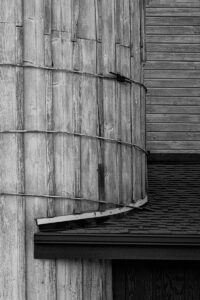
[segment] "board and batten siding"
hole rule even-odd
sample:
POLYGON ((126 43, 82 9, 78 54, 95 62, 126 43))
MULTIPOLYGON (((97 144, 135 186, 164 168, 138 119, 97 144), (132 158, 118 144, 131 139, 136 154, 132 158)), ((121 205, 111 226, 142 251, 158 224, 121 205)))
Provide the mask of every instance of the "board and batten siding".
POLYGON ((141 65, 143 57, 140 46, 143 41, 143 0, 0 0, 0 164, 0 300, 112 300, 112 280, 111 265, 110 261, 88 260, 35 260, 33 250, 33 236, 37 229, 35 219, 76 213, 102 208, 96 203, 55 199, 40 195, 52 195, 110 201, 123 204, 143 198, 146 194, 145 153, 137 149, 73 135, 45 133, 45 131, 66 131, 121 140, 145 148, 145 110, 144 91, 139 84, 122 84, 114 80, 106 80, 84 74, 69 73, 57 70, 60 68, 74 71, 98 74, 117 72, 138 81, 142 81, 143 75, 141 65), (99 185, 98 166, 104 164, 104 172, 99 185), (5 132, 10 130, 29 130, 25 133, 5 132), (30 196, 17 196, 18 192, 30 196), (57 71, 47 70, 54 67, 57 71))
POLYGON ((146 0, 146 51, 145 80, 148 90, 146 101, 147 133, 147 148, 152 152, 161 152, 165 153, 176 152, 200 153, 200 1, 194 0, 146 0))

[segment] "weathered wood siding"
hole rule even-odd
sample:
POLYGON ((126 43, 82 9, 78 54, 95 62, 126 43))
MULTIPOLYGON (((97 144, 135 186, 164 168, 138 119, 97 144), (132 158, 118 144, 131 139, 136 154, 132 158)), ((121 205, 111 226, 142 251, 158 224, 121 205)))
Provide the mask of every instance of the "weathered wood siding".
POLYGON ((196 0, 146 0, 146 40, 147 60, 145 68, 145 82, 148 88, 147 103, 147 147, 152 152, 200 152, 200 70, 200 2, 196 0))
POLYGON ((185 299, 192 300, 196 300, 200 298, 200 265, 196 262, 171 262, 157 261, 147 262, 149 261, 141 262, 126 262, 115 262, 113 268, 113 291, 115 300, 134 300, 144 299, 146 300, 167 299, 180 300, 185 299))
MULTIPOLYGON (((100 135, 145 147, 145 114, 144 91, 139 85, 122 84, 112 80, 100 79, 96 77, 42 69, 37 67, 52 67, 91 73, 106 74, 110 72, 119 72, 126 76, 139 81, 144 77, 141 68, 143 57, 140 46, 143 41, 143 24, 144 18, 142 0, 133 0, 0 0, 0 63, 30 65, 37 68, 9 66, 0 66, 0 130, 21 130, 42 131, 51 130, 77 132, 89 135, 100 135)), ((146 192, 145 171, 145 154, 137 149, 97 140, 61 134, 49 134, 43 132, 15 133, 0 133, 0 193, 25 193, 33 196, 25 197, 0 195, 0 300, 41 300, 112 299, 112 283, 110 262, 103 261, 61 260, 35 260, 33 250, 33 235, 37 230, 35 218, 80 212, 99 209, 98 203, 79 202, 41 197, 40 195, 58 195, 110 201, 118 203, 128 203, 144 197, 146 192), (97 172, 101 164, 101 172, 97 172)))

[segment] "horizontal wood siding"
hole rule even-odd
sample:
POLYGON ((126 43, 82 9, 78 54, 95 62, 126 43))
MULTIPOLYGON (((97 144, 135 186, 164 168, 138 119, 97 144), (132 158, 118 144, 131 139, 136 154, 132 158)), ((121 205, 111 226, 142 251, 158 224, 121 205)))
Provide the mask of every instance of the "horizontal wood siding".
POLYGON ((200 151, 200 17, 200 2, 196 0, 146 0, 146 60, 144 76, 145 83, 148 89, 146 102, 147 138, 147 148, 152 152, 189 152, 194 153, 200 151))

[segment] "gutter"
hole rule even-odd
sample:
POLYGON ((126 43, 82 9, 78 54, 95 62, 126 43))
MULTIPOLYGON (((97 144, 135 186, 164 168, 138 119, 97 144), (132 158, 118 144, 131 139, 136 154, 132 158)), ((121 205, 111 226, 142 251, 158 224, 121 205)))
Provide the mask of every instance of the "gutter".
POLYGON ((48 232, 35 234, 34 239, 35 248, 34 249, 34 257, 42 259, 63 259, 67 258, 100 259, 133 260, 157 260, 186 261, 200 261, 200 235, 168 234, 120 234, 104 233, 106 234, 90 233, 92 234, 85 233, 81 234, 76 232, 74 233, 65 231, 67 232, 48 232))

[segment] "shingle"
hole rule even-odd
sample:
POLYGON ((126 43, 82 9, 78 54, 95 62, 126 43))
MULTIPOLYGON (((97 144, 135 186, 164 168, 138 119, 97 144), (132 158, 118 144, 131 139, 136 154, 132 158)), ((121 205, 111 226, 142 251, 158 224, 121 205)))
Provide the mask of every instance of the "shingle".
POLYGON ((142 210, 135 210, 123 217, 106 221, 102 224, 91 225, 82 229, 68 230, 72 233, 92 233, 96 232, 98 234, 117 232, 121 233, 142 234, 146 233, 149 234, 161 233, 178 234, 200 234, 200 163, 194 164, 185 163, 174 164, 169 164, 166 162, 152 162, 148 166, 148 177, 149 181, 148 194, 148 203, 142 210))

